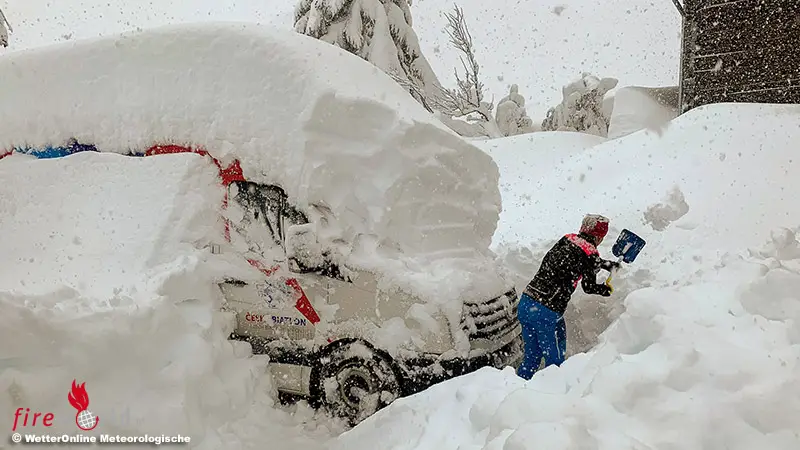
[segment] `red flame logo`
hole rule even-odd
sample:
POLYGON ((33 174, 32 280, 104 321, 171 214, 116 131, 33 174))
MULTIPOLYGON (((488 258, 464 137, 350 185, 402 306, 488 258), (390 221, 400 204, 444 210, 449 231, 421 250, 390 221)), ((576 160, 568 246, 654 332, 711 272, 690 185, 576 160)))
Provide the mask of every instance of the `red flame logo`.
POLYGON ((71 391, 68 395, 68 402, 78 411, 76 415, 76 424, 81 430, 88 431, 94 429, 99 422, 99 418, 93 414, 88 410, 89 402, 89 398, 85 388, 85 382, 78 385, 74 379, 72 383, 71 391))

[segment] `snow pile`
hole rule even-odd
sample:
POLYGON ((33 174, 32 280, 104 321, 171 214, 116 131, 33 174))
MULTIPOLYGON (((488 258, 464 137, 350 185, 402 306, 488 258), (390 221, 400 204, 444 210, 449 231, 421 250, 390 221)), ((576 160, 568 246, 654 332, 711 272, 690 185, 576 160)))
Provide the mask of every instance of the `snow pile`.
MULTIPOLYGON (((339 438, 333 449, 361 448, 421 450, 447 448, 504 449, 519 450, 537 447, 552 449, 629 449, 662 448, 747 450, 757 448, 792 450, 800 445, 795 418, 800 414, 800 388, 795 381, 800 374, 800 310, 797 306, 800 283, 800 252, 793 259, 781 260, 773 253, 766 259, 749 260, 732 256, 720 262, 726 266, 699 283, 675 288, 642 289, 627 297, 627 310, 603 337, 597 350, 569 358, 561 368, 547 368, 528 383, 516 376, 511 368, 500 371, 488 368, 434 387, 419 395, 400 400, 339 438)), ((797 240, 792 232, 790 245, 797 249, 797 240)))
POLYGON ((499 182, 503 206, 494 240, 508 240, 508 236, 513 234, 522 242, 529 237, 525 221, 538 220, 531 201, 539 196, 535 193, 542 188, 542 180, 546 175, 561 173, 559 167, 573 156, 601 143, 605 142, 605 138, 584 133, 568 132, 538 132, 519 136, 472 142, 493 158, 497 165, 502 169, 499 182))
POLYGON ((643 129, 658 130, 678 116, 679 106, 678 87, 650 88, 631 86, 619 89, 615 92, 613 98, 613 108, 608 129, 608 139, 615 139, 643 129))
MULTIPOLYGON (((753 246, 766 239, 775 220, 791 223, 796 214, 800 223, 800 210, 785 207, 792 199, 793 172, 800 162, 785 151, 799 138, 796 123, 800 109, 793 105, 713 105, 693 110, 672 121, 661 135, 645 129, 620 139, 610 140, 573 155, 552 170, 542 169, 537 191, 531 191, 530 207, 516 229, 506 229, 495 238, 495 245, 527 244, 532 240, 550 239, 577 227, 586 211, 600 211, 611 219, 610 237, 625 227, 660 241, 662 234, 643 228, 645 211, 653 205, 661 203, 677 186, 691 210, 672 226, 681 229, 680 236, 689 244, 700 246, 704 250, 726 248, 732 239, 739 244, 753 246), (767 176, 751 176, 756 171, 767 176), (748 123, 748 127, 736 127, 741 123, 748 123)), ((662 258, 648 251, 639 257, 654 263, 662 258)), ((510 169, 502 159, 497 159, 503 173, 510 169)), ((527 183, 514 188, 519 191, 531 190, 527 183)), ((601 249, 610 248, 611 240, 607 240, 601 249)))
POLYGON ((653 205, 644 212, 644 222, 657 231, 663 231, 668 225, 684 216, 690 209, 683 194, 678 187, 674 187, 667 195, 664 202, 653 205))
MULTIPOLYGON (((235 23, 171 26, 133 34, 63 44, 11 54, 0 59, 0 77, 7 119, 0 122, 0 149, 63 143, 72 136, 105 151, 124 153, 143 150, 159 142, 201 146, 226 164, 235 156, 241 161, 245 176, 252 181, 279 184, 302 210, 314 207, 332 214, 317 232, 343 244, 335 247, 346 263, 386 273, 410 274, 402 280, 426 298, 455 299, 468 284, 469 272, 459 266, 470 260, 469 269, 484 266, 500 209, 497 167, 487 155, 465 142, 433 118, 389 77, 359 58, 333 46, 293 32, 235 23), (466 281, 450 284, 424 277, 425 283, 414 282, 414 276, 428 273, 429 264, 417 258, 456 259, 443 273, 456 272, 466 281), (381 266, 387 260, 400 261, 401 266, 381 266)), ((486 289, 497 295, 498 281, 486 289)), ((477 289, 472 295, 486 296, 477 289)))
MULTIPOLYGON (((49 434, 76 434, 75 411, 66 400, 73 380, 84 384, 90 401, 89 410, 100 418, 96 433, 185 435, 192 439, 192 448, 248 448, 243 444, 266 426, 285 434, 290 421, 271 408, 270 384, 263 376, 266 361, 247 357, 250 349, 227 340, 233 318, 219 311, 223 300, 213 281, 237 268, 214 260, 205 247, 223 231, 218 209, 222 197, 213 167, 197 155, 170 155, 138 159, 111 154, 83 153, 56 160, 38 160, 23 156, 11 156, 0 161, 0 249, 4 263, 0 276, 0 342, 0 410, 10 421, 18 407, 55 414, 49 434)), ((34 431, 29 426, 16 431, 34 431)))
MULTIPOLYGON (((792 226, 796 209, 784 206, 791 201, 792 170, 799 163, 785 151, 796 139, 797 106, 740 105, 703 107, 680 116, 659 133, 643 130, 620 139, 609 141, 573 156, 542 177, 526 208, 507 227, 499 227, 493 246, 517 275, 517 287, 526 284, 537 268, 544 254, 560 235, 576 230, 585 212, 601 212, 611 219, 609 237, 600 248, 601 254, 610 257, 610 246, 622 228, 629 228, 647 240, 647 247, 634 264, 615 281, 616 298, 622 298, 635 288, 682 279, 698 265, 732 245, 756 246, 766 238, 773 223, 778 217, 785 225, 792 226), (689 210, 662 233, 646 223, 645 215, 678 188, 689 210), (754 168, 769 177, 752 177, 754 168), (735 127, 736 123, 753 123, 747 127, 735 127)), ((596 343, 596 338, 623 310, 618 300, 593 298, 578 291, 567 311, 569 353, 586 350, 596 343)), ((510 189, 517 192, 531 192, 530 186, 525 183, 510 189)), ((508 169, 503 160, 497 160, 503 172, 519 169, 508 169)))
POLYGON ((135 294, 120 292, 118 286, 159 285, 165 281, 154 277, 155 273, 163 274, 167 265, 174 262, 177 256, 191 257, 187 266, 202 256, 193 247, 201 248, 210 243, 213 236, 221 236, 218 207, 222 201, 222 190, 217 187, 216 174, 202 157, 191 155, 179 157, 135 158, 110 154, 80 153, 63 160, 39 160, 23 156, 6 157, 0 163, 3 182, 0 200, 2 235, 14 238, 2 240, 2 253, 9 264, 0 273, 0 287, 36 295, 43 295, 64 287, 95 299, 116 297, 121 303, 115 307, 126 307, 125 296, 135 294), (107 187, 130 179, 133 185, 113 189, 107 187))
MULTIPOLYGON (((528 383, 514 377, 512 368, 501 372, 490 369, 442 384, 422 394, 399 401, 340 438, 338 449, 358 443, 377 449, 492 448, 521 449, 529 447, 607 449, 672 448, 701 449, 795 449, 800 443, 794 420, 800 413, 800 391, 795 381, 800 374, 800 310, 796 307, 800 285, 800 244, 797 239, 800 210, 794 207, 793 192, 800 188, 793 174, 800 168, 792 150, 799 137, 800 106, 718 105, 697 109, 673 121, 661 137, 645 131, 602 144, 572 157, 535 192, 537 220, 521 224, 533 238, 545 239, 527 255, 537 257, 559 235, 573 230, 586 210, 608 214, 614 227, 600 254, 609 255, 609 247, 621 227, 631 228, 649 241, 637 260, 618 275, 613 303, 625 298, 617 316, 583 317, 598 324, 616 319, 590 351, 572 356, 562 367, 544 370, 528 383), (690 208, 687 214, 661 231, 642 226, 643 213, 677 185, 690 208), (438 434, 437 429, 460 430, 460 434, 438 434), (390 433, 390 429, 404 429, 402 439, 390 433), (552 202, 561 195, 571 202, 552 202)), ((577 295, 572 304, 599 300, 577 295)))

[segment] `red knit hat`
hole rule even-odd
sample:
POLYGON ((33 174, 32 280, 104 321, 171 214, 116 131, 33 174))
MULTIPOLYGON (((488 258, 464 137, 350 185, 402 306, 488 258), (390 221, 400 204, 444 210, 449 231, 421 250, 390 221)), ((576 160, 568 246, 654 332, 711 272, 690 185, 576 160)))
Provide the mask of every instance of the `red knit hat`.
POLYGON ((584 218, 580 230, 580 232, 596 238, 598 242, 602 241, 608 232, 609 226, 609 221, 605 216, 594 214, 587 214, 584 218))

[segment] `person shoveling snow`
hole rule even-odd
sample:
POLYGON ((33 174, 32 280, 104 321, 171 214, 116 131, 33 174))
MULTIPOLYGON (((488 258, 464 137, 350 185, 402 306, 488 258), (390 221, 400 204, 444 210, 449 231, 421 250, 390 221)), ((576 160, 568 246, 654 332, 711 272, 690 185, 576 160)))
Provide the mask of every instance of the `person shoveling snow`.
POLYGON ((9 31, 14 32, 12 27, 6 18, 2 10, 0 8, 0 44, 4 47, 8 47, 8 43, 9 31))
POLYGON ((620 262, 605 260, 600 257, 597 248, 608 232, 609 220, 603 216, 590 214, 585 216, 579 234, 568 234, 561 238, 545 255, 538 271, 523 292, 518 308, 518 318, 521 324, 524 344, 524 358, 516 373, 521 377, 529 380, 537 370, 543 356, 545 360, 544 366, 559 365, 564 362, 566 350, 566 326, 564 320, 564 312, 580 280, 583 290, 588 294, 610 296, 613 292, 609 277, 604 283, 596 283, 597 273, 602 269, 611 272, 620 267, 620 262))

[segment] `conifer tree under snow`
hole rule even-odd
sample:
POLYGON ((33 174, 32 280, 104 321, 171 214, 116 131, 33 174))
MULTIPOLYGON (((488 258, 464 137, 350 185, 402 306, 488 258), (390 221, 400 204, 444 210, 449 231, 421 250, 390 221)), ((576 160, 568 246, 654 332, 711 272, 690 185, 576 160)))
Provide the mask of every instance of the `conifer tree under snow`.
POLYGON ((415 87, 409 90, 419 101, 424 102, 424 98, 436 94, 439 89, 439 82, 428 62, 422 54, 417 36, 412 27, 412 18, 410 10, 411 0, 299 0, 295 8, 295 31, 299 32, 338 46, 368 61, 386 73, 415 87))
POLYGON ((605 78, 601 79, 589 73, 583 73, 580 79, 574 80, 562 88, 562 102, 548 111, 547 116, 542 123, 542 131, 576 131, 606 137, 608 133, 610 118, 603 110, 603 100, 607 92, 616 87, 618 80, 611 78, 605 78))
POLYGON ((8 47, 9 31, 13 31, 11 25, 6 18, 2 10, 0 10, 0 46, 4 47, 8 47))

